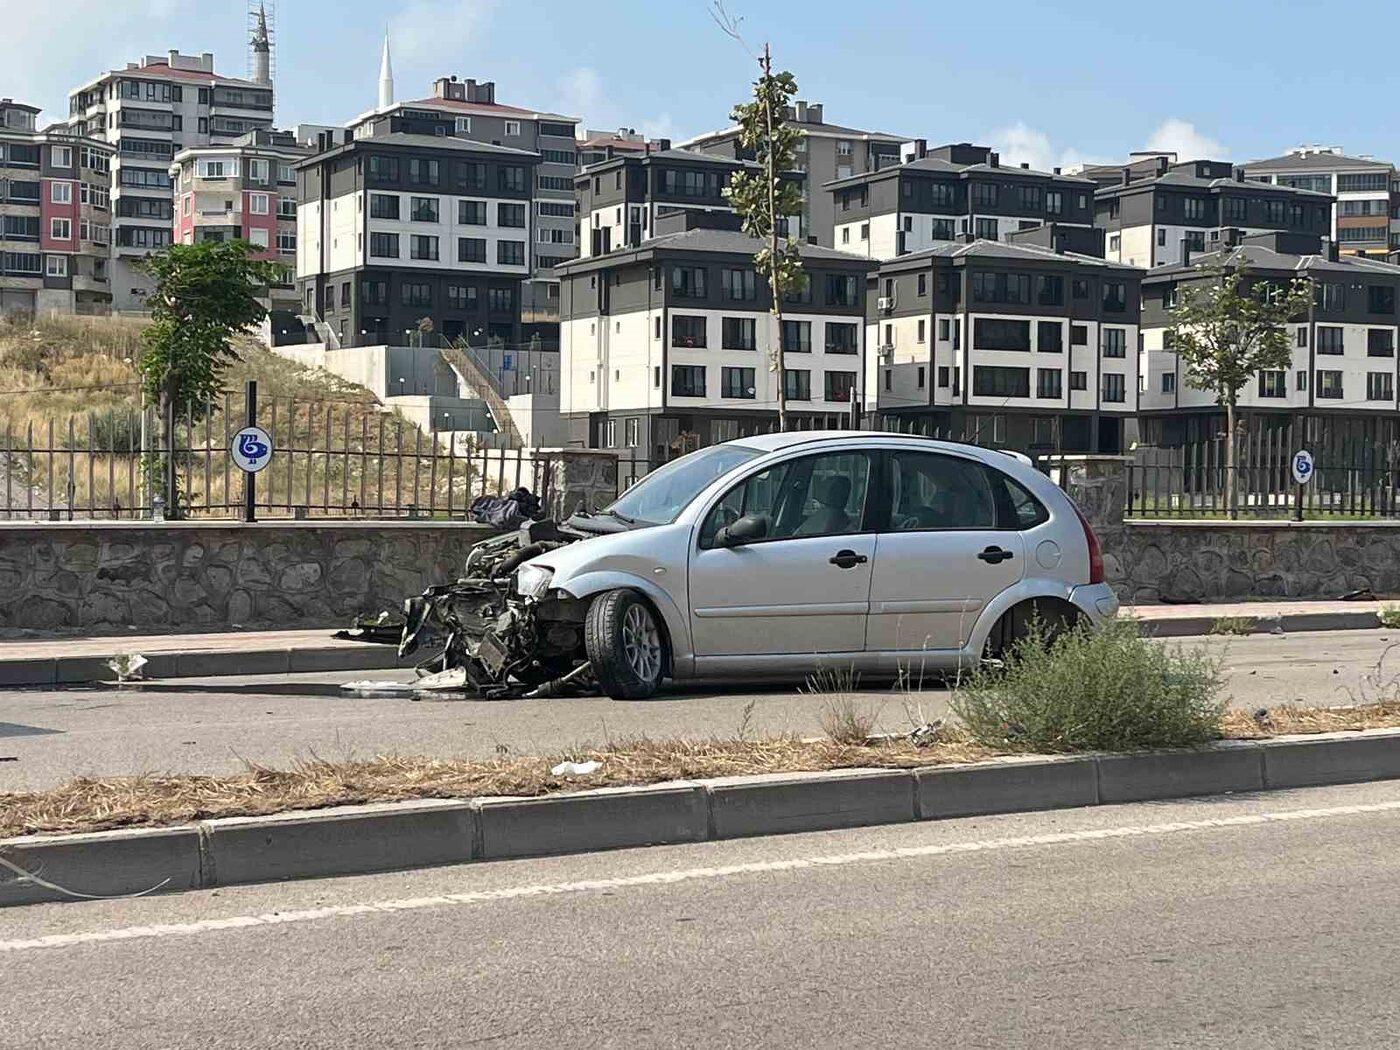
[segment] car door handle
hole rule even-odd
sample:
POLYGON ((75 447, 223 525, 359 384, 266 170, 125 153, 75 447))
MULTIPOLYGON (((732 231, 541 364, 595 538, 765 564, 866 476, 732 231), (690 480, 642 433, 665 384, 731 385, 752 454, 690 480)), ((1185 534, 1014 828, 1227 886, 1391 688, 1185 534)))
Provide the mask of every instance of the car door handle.
POLYGON ((867 563, 868 559, 864 554, 858 554, 852 550, 847 549, 839 551, 836 555, 829 559, 829 563, 844 569, 849 569, 861 564, 867 563))
POLYGON ((1003 549, 995 545, 991 545, 986 548, 976 556, 981 560, 994 565, 1013 558, 1015 554, 1011 551, 1003 549))

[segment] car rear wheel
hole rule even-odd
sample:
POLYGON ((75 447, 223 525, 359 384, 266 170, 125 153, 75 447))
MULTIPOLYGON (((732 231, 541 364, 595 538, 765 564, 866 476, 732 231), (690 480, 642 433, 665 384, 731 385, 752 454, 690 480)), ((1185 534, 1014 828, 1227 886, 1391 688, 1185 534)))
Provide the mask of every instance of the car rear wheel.
POLYGON ((585 633, 585 648, 595 676, 603 691, 614 699, 644 699, 653 695, 661 684, 665 670, 665 648, 656 615, 647 601, 633 591, 615 590, 597 597, 588 611, 585 633))
POLYGON ((1045 597, 1022 602, 1011 608, 997 621, 988 637, 984 650, 984 658, 1000 660, 1031 634, 1033 626, 1038 624, 1041 639, 1048 646, 1080 623, 1083 615, 1072 604, 1059 598, 1045 597))

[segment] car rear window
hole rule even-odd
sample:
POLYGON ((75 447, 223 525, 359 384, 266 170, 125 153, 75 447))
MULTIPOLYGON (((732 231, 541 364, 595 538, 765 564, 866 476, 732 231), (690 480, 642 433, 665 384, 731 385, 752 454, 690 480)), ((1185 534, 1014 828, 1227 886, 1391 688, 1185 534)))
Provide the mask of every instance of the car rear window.
POLYGON ((1043 504, 1018 482, 999 471, 988 469, 993 476, 993 485, 999 484, 1005 493, 1011 513, 1010 520, 1002 524, 1006 527, 1022 530, 1027 530, 1042 524, 1049 519, 1049 513, 1043 504))

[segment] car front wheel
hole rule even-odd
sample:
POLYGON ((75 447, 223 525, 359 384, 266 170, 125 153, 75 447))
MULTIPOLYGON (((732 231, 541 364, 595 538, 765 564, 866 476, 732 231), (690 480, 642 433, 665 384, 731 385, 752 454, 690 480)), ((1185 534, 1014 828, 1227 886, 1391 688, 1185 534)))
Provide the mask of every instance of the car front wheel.
POLYGON ((614 699, 644 699, 653 695, 660 686, 665 670, 664 646, 655 613, 647 602, 633 591, 615 590, 602 595, 594 601, 588 612, 585 634, 585 648, 595 676, 603 691, 614 699))

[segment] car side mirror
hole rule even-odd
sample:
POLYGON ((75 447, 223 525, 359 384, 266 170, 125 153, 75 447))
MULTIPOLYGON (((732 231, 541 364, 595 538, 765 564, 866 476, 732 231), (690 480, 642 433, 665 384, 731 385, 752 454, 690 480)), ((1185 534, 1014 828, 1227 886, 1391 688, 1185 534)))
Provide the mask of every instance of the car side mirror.
POLYGON ((768 516, 761 514, 749 514, 740 518, 732 524, 719 530, 715 540, 717 547, 735 547, 766 538, 769 528, 768 516))

